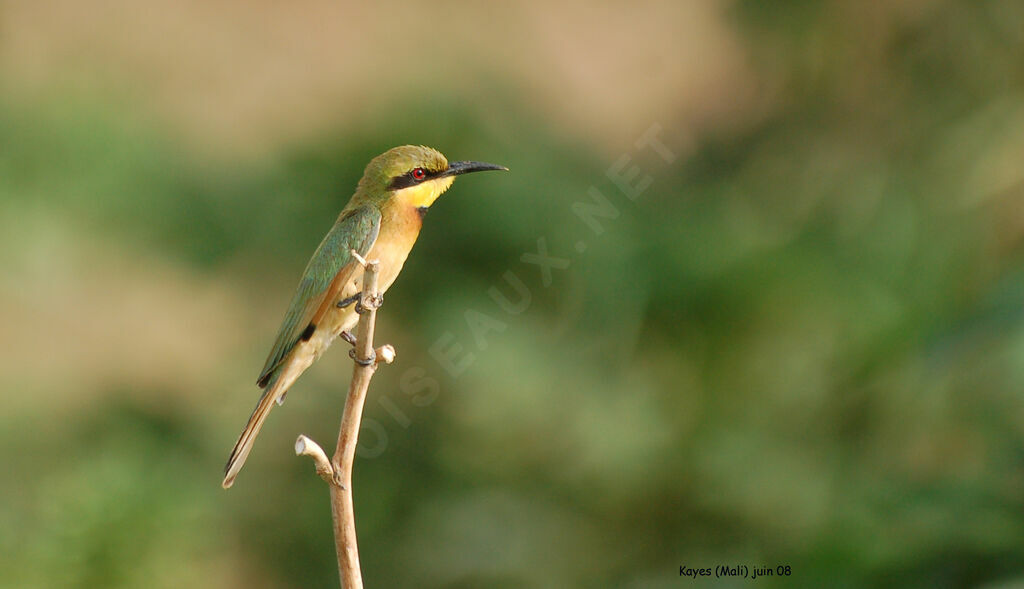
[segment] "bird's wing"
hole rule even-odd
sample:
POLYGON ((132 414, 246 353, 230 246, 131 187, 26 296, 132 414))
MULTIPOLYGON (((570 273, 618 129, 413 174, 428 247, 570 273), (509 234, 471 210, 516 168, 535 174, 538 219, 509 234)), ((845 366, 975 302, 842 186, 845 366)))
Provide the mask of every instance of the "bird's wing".
POLYGON ((376 239, 380 228, 381 214, 374 206, 362 206, 340 217, 316 250, 306 268, 257 382, 260 387, 266 386, 275 370, 296 344, 315 315, 321 315, 325 304, 333 304, 326 295, 334 293, 335 298, 342 287, 359 265, 352 255, 350 250, 355 250, 362 256, 366 256, 376 239))

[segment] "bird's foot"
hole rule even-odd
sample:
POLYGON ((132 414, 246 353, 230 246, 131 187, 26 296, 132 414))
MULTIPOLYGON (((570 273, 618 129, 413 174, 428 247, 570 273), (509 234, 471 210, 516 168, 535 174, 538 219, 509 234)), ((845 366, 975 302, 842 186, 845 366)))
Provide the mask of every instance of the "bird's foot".
POLYGON ((362 293, 356 293, 356 294, 341 300, 336 303, 336 308, 345 308, 354 303, 358 303, 362 293))
POLYGON ((357 300, 355 309, 357 313, 362 314, 367 311, 379 309, 383 303, 383 294, 378 294, 373 297, 367 297, 367 304, 364 306, 361 298, 357 300))
POLYGON ((361 366, 371 366, 375 365, 377 359, 376 357, 376 353, 371 347, 369 354, 369 358, 365 359, 365 360, 358 357, 354 348, 348 352, 350 356, 354 361, 354 362, 361 366))
POLYGON ((355 336, 351 332, 343 330, 338 334, 342 339, 351 345, 355 345, 357 340, 355 336))

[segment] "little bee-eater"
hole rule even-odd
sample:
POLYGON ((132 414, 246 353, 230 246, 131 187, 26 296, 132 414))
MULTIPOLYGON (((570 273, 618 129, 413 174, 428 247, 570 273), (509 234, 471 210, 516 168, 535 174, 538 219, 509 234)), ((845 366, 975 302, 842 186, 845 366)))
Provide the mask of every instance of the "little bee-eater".
POLYGON ((354 327, 357 322, 356 302, 361 291, 363 269, 353 255, 353 250, 366 259, 379 261, 378 290, 384 293, 398 275, 419 234, 425 213, 435 200, 451 186, 456 175, 485 170, 508 170, 502 166, 472 161, 448 162, 443 154, 429 147, 408 145, 394 148, 375 158, 368 164, 354 194, 308 263, 257 382, 263 394, 234 447, 226 465, 223 487, 230 488, 244 463, 263 423, 275 403, 280 404, 288 390, 305 370, 318 359, 336 338, 354 327))

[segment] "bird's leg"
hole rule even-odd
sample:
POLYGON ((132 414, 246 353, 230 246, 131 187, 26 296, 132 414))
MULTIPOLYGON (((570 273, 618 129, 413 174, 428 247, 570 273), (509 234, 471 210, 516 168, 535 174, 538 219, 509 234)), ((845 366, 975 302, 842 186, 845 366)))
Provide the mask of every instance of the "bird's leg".
MULTIPOLYGON (((344 308, 356 303, 358 311, 358 303, 362 293, 357 293, 342 300, 339 300, 336 304, 336 308, 344 308)), ((357 339, 351 332, 345 330, 341 330, 338 335, 338 336, 351 345, 355 346, 357 339)))
POLYGON ((354 303, 358 303, 362 293, 357 293, 353 295, 344 299, 340 300, 336 303, 336 308, 344 308, 354 303))
POLYGON ((342 339, 351 345, 355 346, 357 339, 353 334, 346 330, 342 330, 339 335, 342 339))
POLYGON ((379 293, 373 297, 368 297, 367 306, 363 305, 360 295, 357 295, 356 305, 355 309, 357 313, 362 314, 368 310, 373 310, 378 309, 383 305, 383 293, 379 293), (366 308, 370 306, 370 309, 366 308))

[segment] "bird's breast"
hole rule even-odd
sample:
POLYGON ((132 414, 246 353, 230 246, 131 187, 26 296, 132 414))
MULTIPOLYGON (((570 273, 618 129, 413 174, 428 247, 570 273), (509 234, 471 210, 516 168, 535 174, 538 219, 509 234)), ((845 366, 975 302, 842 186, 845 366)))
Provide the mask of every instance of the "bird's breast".
MULTIPOLYGON (((396 206, 383 212, 379 234, 377 239, 366 257, 369 260, 377 260, 379 264, 378 282, 381 292, 386 291, 397 277, 415 243, 422 225, 422 217, 414 207, 396 206)), ((361 272, 359 280, 361 286, 361 272)))
MULTIPOLYGON (((366 256, 366 260, 375 260, 379 262, 378 287, 381 293, 385 292, 396 279, 417 239, 422 223, 422 217, 414 206, 391 206, 382 210, 381 224, 377 238, 366 256)), ((363 271, 358 269, 343 289, 341 299, 347 298, 361 291, 362 287, 363 271)))
MULTIPOLYGON (((415 207, 395 207, 383 210, 380 229, 376 240, 366 256, 366 260, 377 260, 379 264, 378 277, 378 288, 381 293, 385 293, 397 277, 417 238, 423 220, 415 207)), ((323 318, 312 336, 303 348, 309 357, 309 364, 319 357, 342 331, 353 329, 359 319, 354 304, 341 308, 332 306, 323 318)), ((362 291, 363 269, 357 268, 337 299, 342 301, 362 291)))

